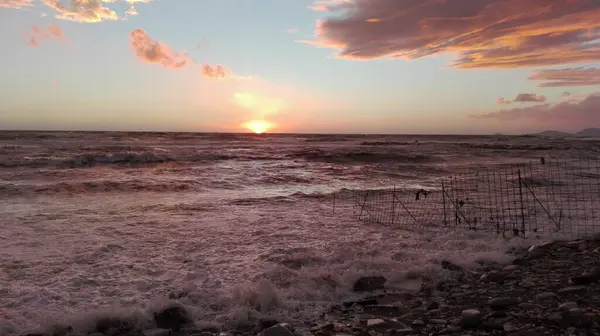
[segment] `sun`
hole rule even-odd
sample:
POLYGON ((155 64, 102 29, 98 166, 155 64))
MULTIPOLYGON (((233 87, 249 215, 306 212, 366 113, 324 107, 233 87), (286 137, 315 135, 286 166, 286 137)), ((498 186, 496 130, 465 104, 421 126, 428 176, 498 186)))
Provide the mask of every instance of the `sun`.
POLYGON ((252 120, 242 124, 242 126, 257 134, 262 134, 275 127, 275 125, 266 121, 262 120, 252 120))

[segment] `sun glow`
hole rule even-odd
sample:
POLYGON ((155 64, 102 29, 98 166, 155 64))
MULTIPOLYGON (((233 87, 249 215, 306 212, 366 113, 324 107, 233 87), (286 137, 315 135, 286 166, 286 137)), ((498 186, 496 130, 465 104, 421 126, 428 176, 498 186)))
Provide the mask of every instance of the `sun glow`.
POLYGON ((275 125, 266 121, 262 120, 252 120, 242 124, 242 126, 257 134, 261 134, 264 133, 269 130, 274 129, 275 125))

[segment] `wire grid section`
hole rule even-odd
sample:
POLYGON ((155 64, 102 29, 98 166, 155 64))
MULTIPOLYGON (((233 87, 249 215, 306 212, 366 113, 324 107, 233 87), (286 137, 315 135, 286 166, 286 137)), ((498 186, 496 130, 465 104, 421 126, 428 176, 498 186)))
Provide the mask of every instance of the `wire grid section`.
POLYGON ((359 220, 382 225, 390 225, 409 230, 420 231, 443 228, 458 228, 476 231, 489 231, 504 236, 519 236, 523 237, 549 235, 573 237, 584 237, 600 233, 599 213, 600 203, 600 168, 598 160, 574 160, 548 161, 543 159, 538 162, 519 164, 513 164, 461 173, 439 183, 439 187, 430 190, 418 189, 412 190, 391 188, 372 190, 354 190, 352 197, 354 217, 359 220))

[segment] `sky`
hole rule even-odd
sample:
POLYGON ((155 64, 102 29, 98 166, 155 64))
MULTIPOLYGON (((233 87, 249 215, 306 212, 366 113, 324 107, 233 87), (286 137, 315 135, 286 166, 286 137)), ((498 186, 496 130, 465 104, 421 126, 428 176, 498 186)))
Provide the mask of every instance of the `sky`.
POLYGON ((514 134, 552 130, 573 132, 600 124, 600 0, 0 0, 0 60, 3 69, 0 78, 0 130, 102 130, 236 132, 463 134, 505 133, 514 134))

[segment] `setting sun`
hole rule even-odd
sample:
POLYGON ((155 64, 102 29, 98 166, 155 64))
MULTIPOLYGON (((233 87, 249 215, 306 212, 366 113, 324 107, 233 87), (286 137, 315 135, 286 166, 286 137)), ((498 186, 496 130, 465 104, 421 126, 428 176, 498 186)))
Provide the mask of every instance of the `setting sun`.
POLYGON ((242 126, 257 134, 261 134, 275 127, 275 125, 266 121, 262 120, 254 120, 244 123, 242 126))

